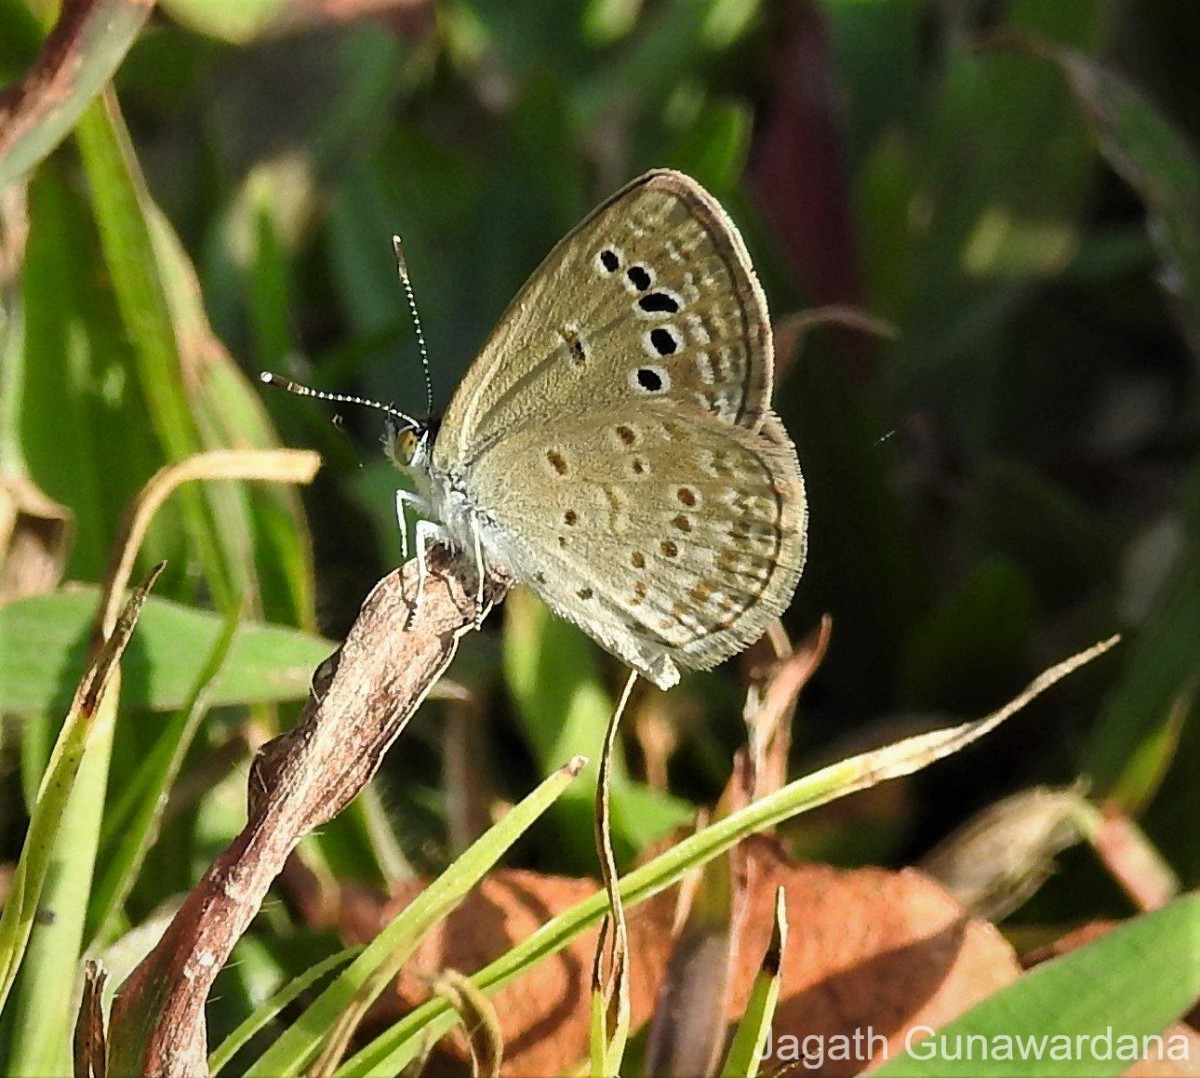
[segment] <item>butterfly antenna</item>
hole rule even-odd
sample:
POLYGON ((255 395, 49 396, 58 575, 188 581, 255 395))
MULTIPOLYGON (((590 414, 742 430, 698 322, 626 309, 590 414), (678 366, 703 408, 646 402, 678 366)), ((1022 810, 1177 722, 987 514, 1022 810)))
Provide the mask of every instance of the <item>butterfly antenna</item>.
POLYGON ((414 418, 393 407, 374 400, 357 396, 328 392, 314 389, 270 372, 262 371, 259 377, 263 383, 277 386, 297 395, 335 402, 349 403, 372 408, 392 416, 401 421, 408 427, 415 429, 421 426, 414 418))
POLYGON ((393 235, 392 239, 398 272, 403 287, 415 330, 421 359, 427 398, 427 410, 431 415, 433 410, 433 394, 429 359, 415 298, 408 271, 401 238, 397 235, 393 235))

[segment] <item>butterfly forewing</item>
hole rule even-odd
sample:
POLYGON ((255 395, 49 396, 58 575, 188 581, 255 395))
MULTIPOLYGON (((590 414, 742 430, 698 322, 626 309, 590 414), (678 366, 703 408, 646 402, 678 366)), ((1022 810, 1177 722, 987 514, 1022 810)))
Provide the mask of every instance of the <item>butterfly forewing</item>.
POLYGON ((668 399, 729 425, 757 430, 769 408, 772 364, 771 334, 765 303, 740 236, 720 206, 692 179, 676 172, 658 171, 636 180, 599 207, 555 248, 518 294, 461 384, 445 416, 435 450, 435 465, 445 469, 473 461, 484 448, 524 428, 618 404, 668 399))
MULTIPOLYGON (((651 680, 665 688, 678 678, 676 667, 708 668, 752 642, 789 603, 804 561, 806 511, 801 477, 791 442, 726 424, 668 401, 643 401, 589 412, 586 426, 575 417, 516 430, 485 449, 471 470, 471 495, 490 508, 492 545, 517 578, 537 591, 557 613, 570 619, 651 680)), ((773 434, 783 432, 771 415, 767 418, 773 434)))

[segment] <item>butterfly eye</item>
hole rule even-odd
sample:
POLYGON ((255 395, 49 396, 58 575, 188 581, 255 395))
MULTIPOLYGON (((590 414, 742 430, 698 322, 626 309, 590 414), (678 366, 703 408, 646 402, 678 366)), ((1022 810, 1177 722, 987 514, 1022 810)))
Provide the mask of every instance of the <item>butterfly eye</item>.
POLYGON ((406 429, 397 435, 394 444, 393 455, 398 464, 402 466, 407 466, 411 464, 415 456, 418 445, 418 440, 412 429, 406 429))

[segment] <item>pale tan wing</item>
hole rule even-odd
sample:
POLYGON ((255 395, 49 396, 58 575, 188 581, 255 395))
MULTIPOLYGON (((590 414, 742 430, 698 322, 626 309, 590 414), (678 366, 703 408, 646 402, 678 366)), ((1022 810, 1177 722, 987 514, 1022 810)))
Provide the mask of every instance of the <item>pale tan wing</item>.
POLYGON ((770 435, 740 428, 666 402, 642 402, 596 411, 584 427, 575 419, 515 431, 486 450, 470 471, 467 496, 490 509, 489 543, 517 579, 534 589, 556 613, 576 623, 606 648, 664 689, 678 680, 677 668, 709 668, 750 644, 790 603, 805 559, 807 514, 803 483, 794 449, 773 414, 766 417, 770 435))
POLYGON ((691 178, 673 171, 653 171, 634 181, 596 209, 556 246, 513 301, 458 389, 444 417, 435 447, 434 464, 444 469, 473 460, 486 447, 513 430, 632 400, 667 398, 731 424, 757 431, 769 407, 773 361, 772 340, 765 300, 736 227, 714 199, 691 178))

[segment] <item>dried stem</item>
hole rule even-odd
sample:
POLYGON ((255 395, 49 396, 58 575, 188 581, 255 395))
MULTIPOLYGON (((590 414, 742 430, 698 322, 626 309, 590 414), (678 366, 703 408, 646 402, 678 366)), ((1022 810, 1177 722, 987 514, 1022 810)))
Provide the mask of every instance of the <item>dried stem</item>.
MULTIPOLYGON (((475 625, 474 587, 460 579, 449 556, 436 549, 420 610, 406 629, 417 578, 415 562, 381 580, 367 599, 343 646, 315 672, 312 694, 295 728, 265 745, 255 760, 249 778, 247 825, 190 893, 157 946, 124 983, 113 1006, 109 1042, 112 1047, 109 1073, 205 1074, 207 1046, 203 1009, 214 979, 260 907, 271 884, 300 838, 342 811, 374 775, 383 756, 454 656, 458 640, 475 625)), ((500 586, 487 594, 488 607, 504 595, 500 586)))

